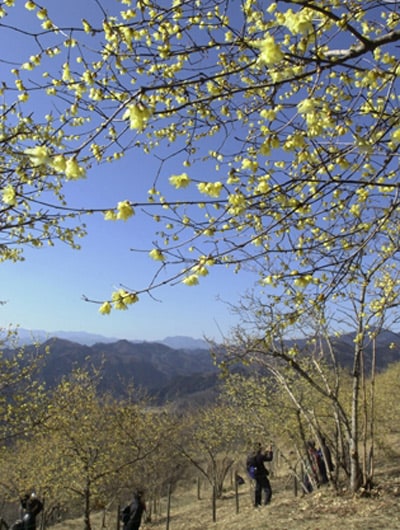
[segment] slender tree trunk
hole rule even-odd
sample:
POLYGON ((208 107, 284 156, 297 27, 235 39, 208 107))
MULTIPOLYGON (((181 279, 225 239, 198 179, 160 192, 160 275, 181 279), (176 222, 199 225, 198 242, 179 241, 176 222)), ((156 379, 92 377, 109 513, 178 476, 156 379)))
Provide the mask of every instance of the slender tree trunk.
POLYGON ((216 488, 215 483, 212 488, 212 521, 215 522, 216 522, 216 488))
POLYGON ((351 412, 351 431, 349 443, 350 457, 350 488, 352 492, 356 492, 360 486, 360 470, 358 446, 359 440, 358 410, 359 404, 360 378, 360 369, 362 350, 361 344, 356 343, 356 348, 353 369, 352 405, 351 412))
POLYGON ((364 360, 365 362, 364 355, 361 355, 360 364, 360 371, 361 379, 360 379, 362 391, 362 417, 363 421, 362 438, 362 484, 365 488, 367 483, 368 467, 367 461, 368 447, 368 425, 369 421, 368 416, 368 407, 367 386, 365 369, 364 360))
POLYGON ((373 341, 371 376, 371 395, 370 416, 369 429, 370 445, 368 454, 367 467, 367 487, 370 488, 373 486, 374 468, 375 427, 375 387, 376 365, 376 336, 374 336, 373 341))
POLYGON ((236 472, 235 475, 235 485, 234 483, 235 491, 235 496, 236 512, 238 515, 239 511, 239 489, 238 476, 236 472))
POLYGON ((85 491, 84 494, 85 509, 84 510, 84 529, 87 530, 91 530, 90 511, 91 510, 90 503, 90 491, 91 487, 90 480, 91 479, 87 478, 85 491))
POLYGON ((167 507, 166 526, 166 530, 169 530, 170 522, 170 517, 171 499, 171 484, 168 484, 167 497, 167 507))

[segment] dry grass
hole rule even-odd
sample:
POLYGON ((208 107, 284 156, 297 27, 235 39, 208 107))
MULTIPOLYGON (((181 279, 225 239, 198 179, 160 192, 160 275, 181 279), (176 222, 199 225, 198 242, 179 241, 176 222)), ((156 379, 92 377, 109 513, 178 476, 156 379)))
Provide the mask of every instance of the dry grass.
MULTIPOLYGON (((271 505, 255 509, 248 491, 240 495, 240 511, 236 514, 235 496, 229 495, 219 503, 217 510, 217 522, 213 524, 210 509, 210 501, 201 501, 173 511, 170 526, 171 530, 202 530, 206 529, 223 530, 259 530, 267 528, 271 530, 336 530, 340 528, 347 530, 400 529, 399 506, 400 478, 384 489, 379 489, 370 497, 354 497, 343 493, 339 495, 329 488, 322 489, 310 495, 294 497, 294 493, 286 489, 279 491, 280 481, 275 481, 274 486, 275 493, 271 505)), ((166 529, 165 519, 155 523, 147 524, 142 527, 147 530, 166 529)))
MULTIPOLYGON (((210 499, 197 500, 195 488, 191 491, 187 489, 176 492, 172 500, 169 530, 266 530, 338 530, 381 530, 386 529, 391 530, 400 529, 400 474, 398 469, 388 469, 379 478, 380 484, 370 496, 351 496, 345 492, 337 493, 330 488, 322 488, 312 494, 295 496, 283 479, 272 479, 274 494, 272 502, 269 506, 254 509, 248 483, 241 487, 239 498, 239 513, 237 513, 234 492, 227 492, 224 498, 218 501, 217 510, 217 521, 213 523, 210 499)), ((165 505, 164 512, 154 517, 152 522, 142 523, 141 530, 166 530, 165 505)), ((93 530, 109 529, 116 530, 115 514, 110 514, 106 522, 106 527, 102 527, 102 518, 99 513, 93 517, 93 530)), ((83 530, 83 520, 64 521, 54 526, 51 530, 83 530)))

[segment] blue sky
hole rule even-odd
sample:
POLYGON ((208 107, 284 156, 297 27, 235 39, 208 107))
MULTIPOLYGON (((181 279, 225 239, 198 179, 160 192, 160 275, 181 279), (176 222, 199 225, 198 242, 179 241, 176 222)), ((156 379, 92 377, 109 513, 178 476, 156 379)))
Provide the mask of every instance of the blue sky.
MULTIPOLYGON (((134 289, 142 287, 151 279, 158 266, 149 259, 146 253, 132 253, 129 248, 150 248, 155 226, 149 222, 149 217, 139 213, 127 222, 104 222, 101 215, 84 219, 88 227, 88 236, 82 240, 82 250, 76 251, 59 242, 53 248, 25 249, 25 261, 20 263, 2 263, 0 299, 6 303, 0 306, 0 325, 6 327, 11 325, 29 329, 42 329, 48 331, 85 331, 120 338, 144 340, 155 340, 174 335, 187 335, 197 338, 205 336, 220 340, 236 322, 227 304, 220 300, 234 303, 255 280, 253 275, 243 272, 236 274, 230 269, 216 269, 197 286, 191 287, 180 285, 160 289, 153 294, 154 298, 142 295, 139 303, 133 306, 127 311, 116 311, 104 317, 98 313, 98 306, 84 301, 82 295, 95 300, 108 299, 112 291, 122 285, 134 289)), ((74 206, 110 207, 125 199, 146 198, 146 192, 151 186, 156 164, 150 157, 131 152, 126 158, 116 164, 93 168, 86 181, 72 184, 68 191, 69 203, 74 206)), ((56 23, 69 23, 98 12, 95 2, 59 1, 55 12, 53 2, 42 2, 56 23)), ((27 49, 23 37, 0 30, 0 44, 9 51, 8 58, 23 62, 35 50, 27 49)), ((6 19, 11 26, 16 19, 20 24, 26 12, 21 1, 16 12, 6 19)), ((171 174, 183 170, 179 162, 170 162, 171 174)), ((2 79, 7 78, 7 68, 2 65, 2 79)), ((106 0, 103 5, 117 5, 114 0, 106 0)))
MULTIPOLYGON (((40 249, 25 248, 26 261, 19 263, 2 263, 0 299, 8 303, 0 306, 0 322, 3 327, 12 324, 29 329, 43 329, 47 331, 86 331, 119 338, 146 340, 161 339, 173 335, 187 335, 197 338, 205 336, 221 340, 221 330, 225 335, 236 321, 227 304, 220 300, 235 302, 241 294, 256 278, 250 273, 242 272, 236 274, 230 269, 215 269, 197 286, 178 285, 157 290, 151 296, 141 295, 139 302, 126 311, 115 311, 109 315, 99 315, 97 305, 82 300, 83 295, 93 300, 107 299, 113 290, 123 285, 134 290, 144 286, 150 281, 158 268, 158 264, 149 258, 146 252, 131 252, 131 248, 148 248, 154 233, 154 225, 149 218, 139 212, 128 221, 106 222, 100 214, 85 218, 89 235, 81 240, 82 250, 74 250, 59 241, 54 247, 44 247, 40 249)), ((106 165, 93 169, 86 180, 73 184, 69 193, 71 206, 80 206, 82 201, 90 205, 114 205, 117 201, 131 196, 130 183, 139 181, 143 189, 148 189, 146 174, 151 161, 147 165, 147 157, 135 158, 132 167, 132 157, 128 157, 114 165, 106 165), (135 171, 137 167, 141 168, 142 176, 135 171)))
POLYGON ((156 292, 158 301, 142 296, 140 302, 124 312, 115 312, 104 317, 98 313, 98 306, 82 301, 83 294, 96 298, 109 296, 112 289, 125 279, 128 286, 135 276, 146 275, 149 264, 148 258, 139 259, 127 250, 122 235, 114 238, 98 233, 87 238, 81 251, 74 251, 66 247, 39 250, 27 253, 27 260, 23 263, 2 263, 2 274, 1 299, 8 302, 0 307, 1 325, 17 324, 26 329, 43 329, 47 331, 86 331, 119 338, 151 340, 173 335, 188 335, 196 338, 206 336, 221 339, 221 330, 226 333, 235 320, 224 303, 216 301, 219 295, 225 300, 234 301, 238 296, 243 285, 243 278, 229 270, 216 271, 203 281, 201 286, 190 287, 184 286, 167 287, 156 292))

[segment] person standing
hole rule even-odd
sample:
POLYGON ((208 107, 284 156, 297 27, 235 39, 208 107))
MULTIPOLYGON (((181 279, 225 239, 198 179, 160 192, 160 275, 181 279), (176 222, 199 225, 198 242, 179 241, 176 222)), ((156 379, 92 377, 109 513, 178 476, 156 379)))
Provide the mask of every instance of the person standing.
POLYGON ((35 493, 25 495, 21 500, 21 502, 23 529, 26 530, 36 530, 36 519, 37 515, 41 512, 43 508, 43 504, 38 498, 35 493))
POLYGON ((271 445, 268 451, 263 451, 261 444, 259 444, 254 458, 255 468, 254 476, 255 480, 255 507, 262 505, 262 498, 264 493, 264 504, 266 505, 270 503, 272 495, 272 488, 268 477, 269 473, 265 466, 265 462, 269 462, 273 460, 273 449, 271 445))
POLYGON ((139 530, 143 513, 146 509, 145 502, 143 496, 143 491, 139 490, 134 494, 132 502, 124 508, 122 512, 123 530, 139 530))

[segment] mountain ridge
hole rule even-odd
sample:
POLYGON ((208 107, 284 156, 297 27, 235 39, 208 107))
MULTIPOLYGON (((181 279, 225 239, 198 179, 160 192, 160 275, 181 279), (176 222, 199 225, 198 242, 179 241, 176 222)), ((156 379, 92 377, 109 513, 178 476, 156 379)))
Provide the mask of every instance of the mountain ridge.
MULTIPOLYGON (((102 367, 101 378, 99 385, 99 392, 109 392, 117 397, 125 397, 132 384, 136 388, 142 390, 157 401, 173 400, 181 395, 215 392, 217 369, 209 351, 204 349, 174 349, 158 342, 133 342, 123 339, 110 343, 97 343, 91 346, 83 345, 66 339, 50 338, 41 344, 33 344, 23 347, 28 359, 32 355, 43 354, 43 361, 38 375, 48 388, 55 387, 76 368, 102 367)), ((12 354, 18 350, 8 348, 7 353, 12 354)))
MULTIPOLYGON (((87 368, 91 366, 103 367, 99 390, 111 393, 117 397, 124 397, 132 384, 137 388, 142 389, 159 404, 173 401, 177 403, 194 404, 204 403, 215 397, 219 384, 219 373, 209 350, 202 348, 193 349, 187 348, 176 349, 157 341, 131 341, 118 338, 116 342, 98 342, 92 345, 80 344, 70 340, 53 337, 40 344, 24 346, 28 358, 30 353, 49 351, 45 354, 39 377, 49 387, 54 387, 75 368, 87 368)), ((377 370, 381 371, 392 363, 400 361, 400 335, 390 331, 384 331, 378 337, 376 347, 377 370)), ((351 371, 353 363, 355 334, 343 334, 342 336, 331 338, 339 365, 351 371)), ((365 348, 365 365, 368 370, 371 366, 372 352, 372 343, 365 348)), ((303 353, 308 349, 304 340, 289 340, 288 346, 296 344, 303 353)), ((15 354, 16 349, 8 348, 9 354, 15 354)), ((219 353, 224 354, 222 345, 219 353)))
POLYGON ((133 343, 147 343, 145 342, 165 344, 175 349, 208 349, 208 345, 205 340, 188 336, 169 336, 160 340, 146 340, 111 337, 100 334, 82 331, 58 331, 50 332, 45 330, 37 329, 32 330, 24 328, 17 328, 17 342, 22 345, 27 345, 39 342, 41 343, 53 338, 65 339, 80 344, 90 346, 100 343, 114 343, 123 340, 127 340, 133 343))

